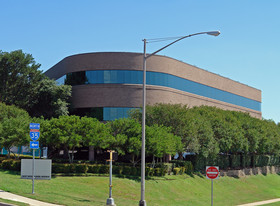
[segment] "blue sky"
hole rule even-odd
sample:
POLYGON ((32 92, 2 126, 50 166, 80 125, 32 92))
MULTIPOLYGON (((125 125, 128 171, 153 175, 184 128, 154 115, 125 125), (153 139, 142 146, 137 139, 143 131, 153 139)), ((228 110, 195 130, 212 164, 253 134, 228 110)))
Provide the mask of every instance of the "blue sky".
MULTIPOLYGON (((21 49, 26 53, 31 53, 37 62, 42 65, 40 69, 45 71, 67 56, 79 53, 109 51, 143 52, 143 39, 163 37, 181 36, 204 31, 221 30, 221 35, 217 37, 202 35, 186 39, 174 45, 159 53, 185 62, 262 90, 262 110, 264 119, 272 119, 276 122, 280 122, 280 106, 279 83, 280 71, 279 67, 280 47, 280 1, 276 0, 265 1, 261 0, 237 0, 233 1, 217 0, 208 1, 204 0, 143 0, 139 1, 127 0, 109 0, 105 1, 89 0, 23 0, 0 0, 0 17, 1 21, 0 32, 0 50, 9 52, 14 50, 21 49)), ((148 44, 146 52, 152 52, 169 42, 148 44)))

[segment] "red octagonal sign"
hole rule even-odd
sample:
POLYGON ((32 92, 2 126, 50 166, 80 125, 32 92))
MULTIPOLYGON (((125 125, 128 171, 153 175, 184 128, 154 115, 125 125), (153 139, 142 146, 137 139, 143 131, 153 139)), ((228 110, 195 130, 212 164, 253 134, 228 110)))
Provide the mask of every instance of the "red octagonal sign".
POLYGON ((219 175, 219 167, 215 166, 207 166, 206 169, 206 175, 207 179, 218 179, 219 175))

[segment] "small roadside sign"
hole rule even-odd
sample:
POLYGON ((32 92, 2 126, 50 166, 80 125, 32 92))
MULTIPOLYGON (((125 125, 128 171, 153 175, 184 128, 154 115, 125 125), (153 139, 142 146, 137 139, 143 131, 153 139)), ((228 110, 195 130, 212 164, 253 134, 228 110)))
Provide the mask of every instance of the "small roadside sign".
POLYGON ((30 141, 30 149, 39 149, 39 142, 35 141, 30 141))
POLYGON ((30 129, 38 129, 39 131, 40 128, 40 124, 38 123, 30 123, 30 129))
POLYGON ((30 138, 34 141, 35 141, 39 139, 40 133, 38 129, 31 129, 30 132, 30 138))
POLYGON ((34 194, 34 188, 35 172, 35 149, 39 149, 39 142, 35 141, 39 139, 40 134, 39 130, 40 128, 40 124, 38 123, 30 123, 30 138, 34 141, 30 141, 30 149, 33 149, 33 153, 32 168, 32 194, 34 194))
POLYGON ((207 166, 206 169, 206 178, 209 179, 218 179, 219 177, 219 167, 215 166, 207 166))
POLYGON ((211 206, 213 206, 213 181, 214 179, 218 179, 219 177, 219 167, 217 166, 206 166, 206 177, 207 179, 211 179, 211 206))

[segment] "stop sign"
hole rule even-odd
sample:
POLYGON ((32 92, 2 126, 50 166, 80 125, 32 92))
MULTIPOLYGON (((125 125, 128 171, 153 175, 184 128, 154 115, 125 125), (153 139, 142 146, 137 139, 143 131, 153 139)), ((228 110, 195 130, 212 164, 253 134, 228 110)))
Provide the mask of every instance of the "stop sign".
POLYGON ((219 167, 215 166, 207 166, 206 169, 206 175, 207 179, 218 179, 219 175, 219 167))

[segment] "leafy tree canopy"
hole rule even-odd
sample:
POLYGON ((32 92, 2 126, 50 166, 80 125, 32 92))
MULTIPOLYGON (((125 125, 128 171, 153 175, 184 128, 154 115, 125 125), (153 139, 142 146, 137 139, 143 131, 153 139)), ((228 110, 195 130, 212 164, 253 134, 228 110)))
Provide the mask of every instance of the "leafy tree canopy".
POLYGON ((32 55, 23 53, 21 49, 16 51, 6 52, 0 51, 0 102, 6 103, 8 105, 15 105, 27 111, 32 116, 38 117, 42 115, 46 117, 46 118, 55 117, 68 114, 67 101, 71 94, 71 86, 61 85, 63 86, 58 86, 55 81, 49 79, 39 70, 40 64, 36 63, 32 55))

